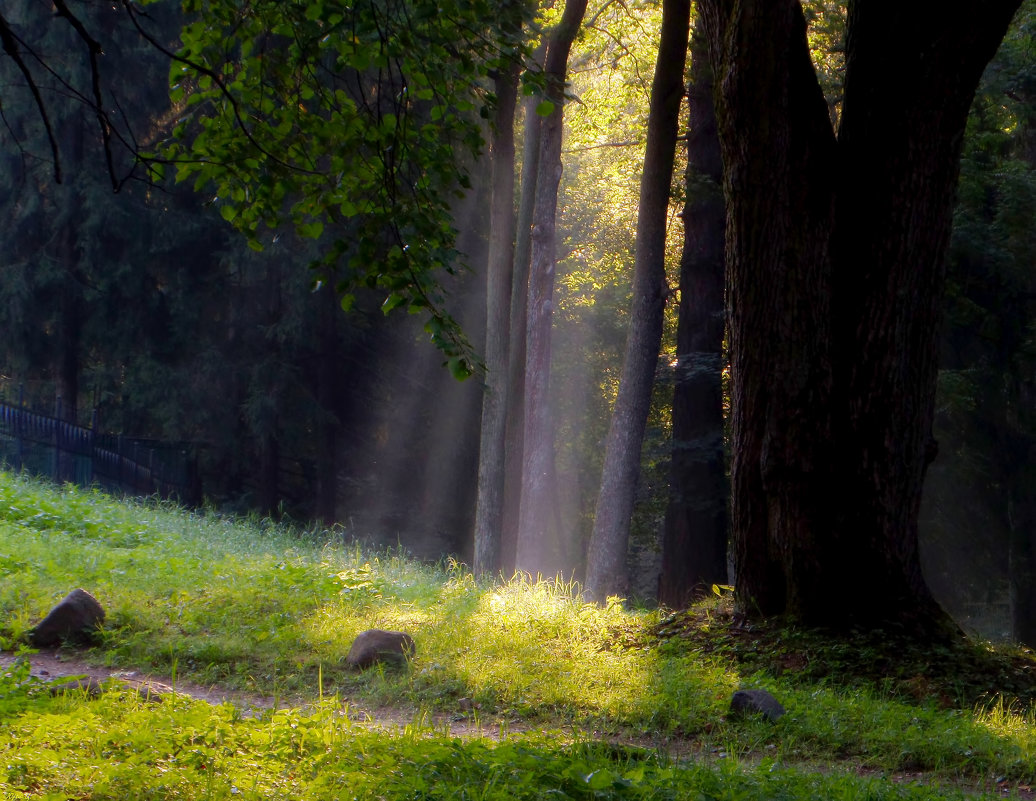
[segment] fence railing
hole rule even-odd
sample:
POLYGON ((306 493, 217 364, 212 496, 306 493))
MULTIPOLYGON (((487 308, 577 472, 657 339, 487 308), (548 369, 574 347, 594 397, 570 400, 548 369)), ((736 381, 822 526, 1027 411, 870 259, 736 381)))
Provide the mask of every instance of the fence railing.
POLYGON ((49 478, 59 483, 69 482, 85 486, 95 485, 115 494, 152 495, 176 499, 188 505, 195 505, 201 502, 201 491, 196 462, 187 445, 107 434, 22 407, 0 402, 0 460, 10 468, 49 478))

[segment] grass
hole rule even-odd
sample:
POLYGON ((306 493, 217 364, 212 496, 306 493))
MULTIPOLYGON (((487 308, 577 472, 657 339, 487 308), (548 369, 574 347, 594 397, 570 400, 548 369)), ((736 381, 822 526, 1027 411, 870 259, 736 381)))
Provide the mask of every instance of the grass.
POLYGON ((97 596, 109 613, 98 644, 79 656, 98 663, 153 672, 286 698, 293 707, 246 719, 233 709, 177 698, 155 705, 113 690, 95 701, 75 692, 51 698, 17 666, 0 679, 0 798, 559 798, 760 799, 969 797, 1036 780, 1033 655, 971 642, 931 649, 891 632, 836 637, 770 623, 752 630, 736 626, 722 598, 676 615, 582 604, 571 587, 553 583, 480 583, 454 561, 422 566, 398 553, 371 553, 326 534, 187 512, 156 503, 123 503, 90 491, 55 487, 0 473, 0 648, 15 650, 29 628, 72 588, 82 586, 97 596), (407 630, 417 641, 417 656, 406 669, 353 673, 343 663, 354 635, 369 627, 407 630), (727 718, 730 694, 741 685, 771 689, 789 711, 776 724, 727 718), (349 723, 344 705, 402 708, 416 723, 401 733, 386 733, 349 723), (527 729, 499 740, 458 740, 428 721, 469 714, 471 700, 486 731, 527 729), (923 772, 924 783, 900 784, 891 778, 923 772))

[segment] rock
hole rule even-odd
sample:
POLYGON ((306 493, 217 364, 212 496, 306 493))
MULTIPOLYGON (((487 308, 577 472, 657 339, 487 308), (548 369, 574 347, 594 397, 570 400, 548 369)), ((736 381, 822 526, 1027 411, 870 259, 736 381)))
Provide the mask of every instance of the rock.
POLYGON ((388 662, 402 665, 415 656, 416 648, 412 638, 408 633, 374 629, 370 629, 360 633, 354 641, 346 658, 346 663, 351 667, 363 669, 378 663, 388 662))
POLYGON ((89 642, 98 628, 104 622, 105 612, 100 603, 89 593, 82 589, 75 589, 53 608, 44 619, 28 632, 28 639, 36 647, 46 647, 58 645, 63 641, 82 643, 89 642))
POLYGON ((765 690, 755 689, 737 691, 733 694, 730 705, 730 712, 732 716, 745 716, 757 714, 772 722, 780 718, 786 711, 773 695, 765 690))
POLYGON ((61 695, 73 692, 80 691, 93 698, 99 697, 102 693, 104 689, 103 685, 97 679, 89 677, 83 677, 67 680, 48 683, 47 688, 48 692, 52 695, 61 695))

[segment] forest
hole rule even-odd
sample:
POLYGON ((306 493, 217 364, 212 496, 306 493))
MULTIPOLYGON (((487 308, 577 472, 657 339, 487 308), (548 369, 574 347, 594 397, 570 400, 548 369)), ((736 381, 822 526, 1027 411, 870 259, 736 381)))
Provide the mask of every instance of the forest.
POLYGON ((206 508, 319 526, 348 541, 403 547, 421 559, 457 558, 481 577, 523 574, 578 581, 587 601, 622 597, 678 609, 731 585, 741 614, 840 628, 902 625, 931 637, 960 629, 982 638, 1036 645, 1036 439, 1033 307, 1036 87, 1036 7, 1028 0, 991 1, 981 20, 928 2, 894 10, 869 2, 569 1, 562 6, 451 0, 114 2, 13 0, 0 11, 2 268, 0 275, 3 398, 112 433, 186 445, 197 468, 206 508))
POLYGON ((395 799, 740 801, 1030 799, 1036 773, 1036 0, 882 3, 871 0, 637 0, 4 0, 0 15, 0 425, 0 799, 395 799), (167 455, 182 477, 154 483, 167 455))

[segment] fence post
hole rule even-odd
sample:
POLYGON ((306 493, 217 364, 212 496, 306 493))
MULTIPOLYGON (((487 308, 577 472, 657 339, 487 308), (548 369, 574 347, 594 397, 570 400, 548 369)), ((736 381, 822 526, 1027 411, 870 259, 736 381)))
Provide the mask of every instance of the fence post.
MULTIPOLYGON (((22 414, 15 415, 14 425, 16 444, 16 458, 18 471, 21 472, 23 468, 23 440, 22 436, 23 424, 23 419, 22 414)), ((24 409, 24 384, 19 384, 19 392, 18 407, 20 411, 24 409)))
POLYGON ((98 411, 96 407, 92 411, 91 424, 88 435, 88 466, 87 475, 88 483, 92 485, 94 480, 94 461, 96 453, 96 434, 98 427, 98 411))
POLYGON ((60 425, 59 421, 62 419, 62 397, 59 393, 56 398, 55 402, 53 426, 54 458, 52 470, 52 480, 56 483, 61 484, 61 472, 60 468, 61 460, 60 425))

